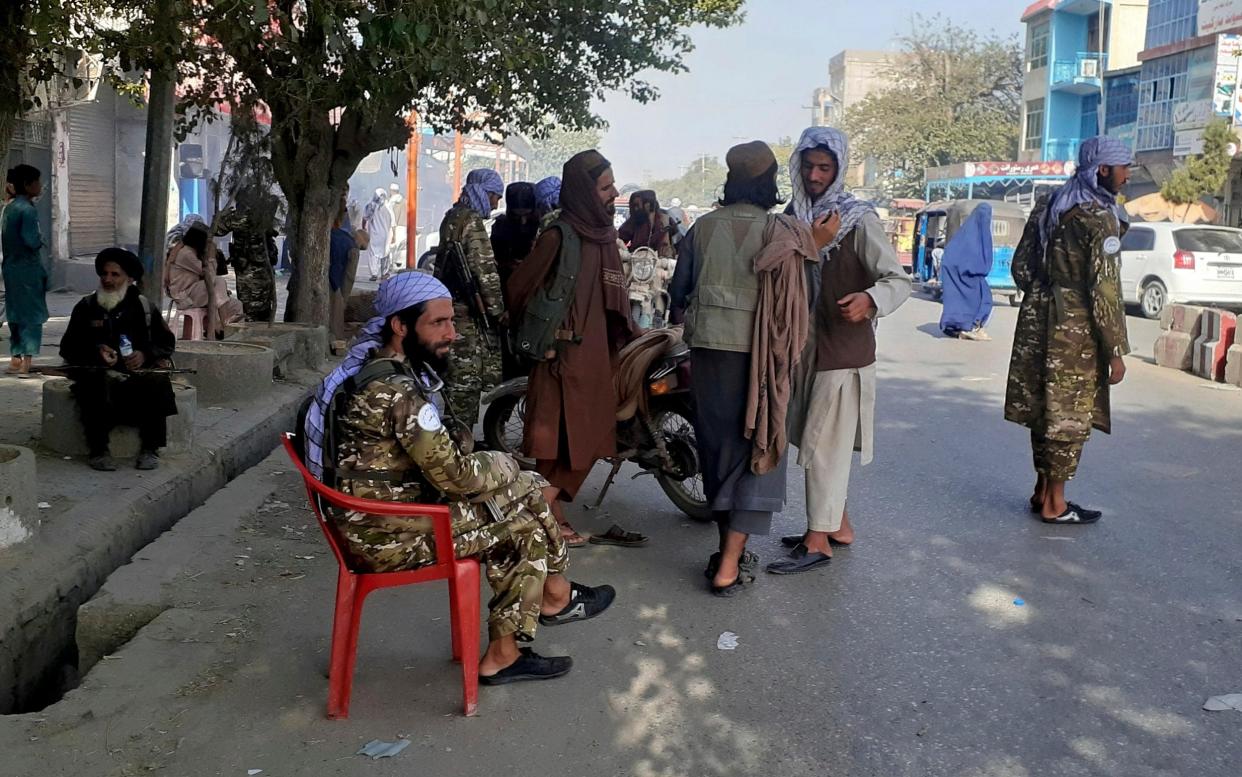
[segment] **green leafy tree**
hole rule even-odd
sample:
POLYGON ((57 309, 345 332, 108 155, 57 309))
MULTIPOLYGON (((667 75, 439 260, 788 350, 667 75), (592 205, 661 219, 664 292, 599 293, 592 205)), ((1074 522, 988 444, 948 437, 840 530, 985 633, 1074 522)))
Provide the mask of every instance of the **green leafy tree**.
POLYGON ((555 127, 547 133, 546 137, 535 139, 532 143, 532 154, 528 176, 529 180, 534 182, 549 176, 560 176, 565 162, 578 152, 599 147, 602 135, 598 128, 571 131, 555 127))
POLYGON ((891 84, 848 109, 843 123, 853 142, 852 155, 855 159, 875 158, 880 171, 878 186, 887 196, 922 196, 925 168, 967 161, 1016 158, 1023 77, 1023 50, 1016 36, 982 35, 939 16, 925 18, 916 16, 910 34, 900 39, 902 51, 887 74, 891 84))
POLYGON ((1237 142, 1237 138, 1227 120, 1216 120, 1205 129, 1203 135, 1204 146, 1202 154, 1188 159, 1185 164, 1174 171, 1161 187, 1161 196, 1171 204, 1186 206, 1181 218, 1186 217, 1192 204, 1204 197, 1217 194, 1222 188, 1228 176, 1232 158, 1229 152, 1229 145, 1237 142))
POLYGON ((272 166, 291 211, 295 266, 287 317, 293 320, 326 321, 328 308, 327 262, 330 223, 349 177, 368 153, 405 144, 409 132, 404 118, 410 110, 436 129, 542 130, 552 125, 571 131, 596 126, 600 120, 589 110, 592 96, 617 89, 644 103, 657 96, 653 85, 634 74, 649 70, 680 71, 684 54, 693 47, 686 30, 693 24, 726 25, 739 20, 741 0, 655 0, 638 5, 596 0, 553 4, 534 0, 428 0, 416 3, 387 0, 220 0, 177 5, 190 16, 181 26, 196 33, 182 51, 165 51, 178 65, 186 121, 192 121, 223 99, 244 110, 262 104, 270 110, 272 166))
POLYGON ((717 156, 703 155, 685 165, 683 173, 675 178, 650 181, 646 188, 654 190, 662 206, 667 207, 673 198, 680 198, 684 206, 708 207, 720 198, 727 169, 717 156))

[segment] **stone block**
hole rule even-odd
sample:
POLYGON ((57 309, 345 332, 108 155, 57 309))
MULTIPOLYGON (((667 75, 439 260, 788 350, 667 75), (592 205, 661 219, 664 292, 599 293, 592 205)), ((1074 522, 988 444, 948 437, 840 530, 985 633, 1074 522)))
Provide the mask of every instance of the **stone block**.
POLYGON ((267 395, 271 391, 274 362, 274 352, 269 348, 248 343, 224 341, 180 341, 174 356, 178 367, 194 370, 194 374, 186 375, 186 381, 198 389, 199 402, 205 406, 216 405, 233 405, 249 402, 267 395))
POLYGON ((0 549, 13 545, 33 536, 40 522, 37 504, 36 458, 30 449, 11 445, 0 445, 0 549))
POLYGON ((1193 338, 1200 336, 1202 315, 1207 308, 1200 306, 1178 304, 1166 305, 1161 315, 1161 325, 1163 329, 1189 334, 1193 338), (1166 326, 1166 316, 1168 322, 1166 326))
MULTIPOLYGON (((89 454, 77 403, 70 391, 71 380, 63 379, 46 380, 43 385, 41 436, 41 447, 58 454, 73 456, 89 454)), ((193 387, 177 381, 172 381, 178 414, 167 418, 168 445, 163 451, 169 453, 185 453, 193 448, 194 426, 198 402, 198 391, 193 387)), ((136 427, 116 426, 111 433, 109 444, 111 454, 116 458, 132 458, 140 452, 140 441, 136 427)))
POLYGON ((1154 354, 1157 365, 1168 368, 1187 371, 1191 369, 1193 362, 1194 340, 1189 334, 1175 331, 1166 331, 1161 334, 1155 342, 1154 354))
POLYGON ((1231 312, 1207 308, 1200 317, 1201 331, 1194 344, 1192 369, 1195 374, 1205 379, 1223 383, 1225 377, 1226 358, 1229 347, 1233 344, 1237 325, 1237 315, 1231 312))
POLYGON ((1224 382, 1236 386, 1242 387, 1242 344, 1234 344, 1227 350, 1224 382))
POLYGON ((307 324, 284 322, 240 322, 226 326, 226 339, 230 341, 248 342, 272 348, 274 352, 274 361, 280 377, 288 375, 289 370, 296 369, 320 370, 328 354, 329 339, 326 327, 307 324))
POLYGON ((353 292, 346 302, 345 317, 345 322, 365 322, 374 315, 374 301, 377 291, 369 290, 358 290, 353 292))

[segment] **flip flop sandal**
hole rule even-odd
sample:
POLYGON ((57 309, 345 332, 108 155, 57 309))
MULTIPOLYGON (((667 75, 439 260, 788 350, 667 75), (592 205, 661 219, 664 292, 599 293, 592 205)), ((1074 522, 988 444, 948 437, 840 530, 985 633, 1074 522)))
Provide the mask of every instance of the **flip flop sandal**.
POLYGON ((1066 511, 1059 516, 1052 518, 1042 518, 1043 522, 1049 524, 1089 524, 1098 521, 1102 515, 1100 511, 1089 510, 1080 507, 1069 502, 1066 511))
POLYGON ((612 545, 624 547, 640 547, 648 544, 649 538, 639 533, 625 530, 614 523, 604 534, 596 534, 591 536, 588 541, 593 544, 604 545, 612 545))
POLYGON ((727 598, 731 598, 754 584, 756 579, 754 575, 741 569, 737 578, 731 583, 725 586, 716 586, 709 583, 709 588, 712 594, 718 597, 727 598))
MULTIPOLYGON (((760 559, 753 551, 745 550, 739 560, 739 568, 744 571, 749 572, 753 572, 754 568, 758 566, 760 559)), ((709 561, 704 571, 704 576, 709 579, 714 578, 719 568, 720 558, 720 553, 716 552, 709 557, 709 561)))
POLYGON ((557 524, 563 530, 568 529, 570 534, 566 534, 562 530, 562 538, 568 548, 579 548, 583 547, 588 543, 588 539, 580 534, 568 524, 557 524))

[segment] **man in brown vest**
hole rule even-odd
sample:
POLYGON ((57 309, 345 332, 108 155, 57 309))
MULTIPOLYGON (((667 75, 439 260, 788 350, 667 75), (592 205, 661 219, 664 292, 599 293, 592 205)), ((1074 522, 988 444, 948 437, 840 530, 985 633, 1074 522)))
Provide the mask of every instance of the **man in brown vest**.
POLYGON ((849 168, 848 139, 834 128, 812 127, 803 133, 789 163, 793 194, 790 210, 807 223, 835 211, 842 222, 835 239, 821 252, 822 262, 813 285, 813 332, 802 361, 803 376, 791 407, 791 441, 800 448, 799 463, 805 468, 808 528, 804 535, 783 538, 782 543, 792 547, 790 555, 767 566, 773 574, 795 574, 829 564, 833 544, 849 545, 855 537, 845 509, 853 450, 860 449, 863 465, 871 461, 876 374, 875 318, 893 313, 908 297, 912 288, 909 276, 903 271, 873 206, 846 193, 843 180, 849 168))

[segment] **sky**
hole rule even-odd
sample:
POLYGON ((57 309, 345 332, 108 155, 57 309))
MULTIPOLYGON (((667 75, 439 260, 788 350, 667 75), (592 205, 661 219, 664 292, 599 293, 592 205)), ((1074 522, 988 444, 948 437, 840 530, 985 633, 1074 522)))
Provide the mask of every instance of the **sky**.
POLYGON ((703 153, 720 157, 734 144, 753 139, 774 140, 787 136, 796 138, 809 123, 812 90, 828 84, 828 61, 842 49, 896 49, 896 38, 910 31, 914 13, 939 13, 966 27, 1008 35, 1022 32, 1020 17, 1030 0, 942 0, 928 3, 900 0, 746 0, 746 19, 741 25, 723 30, 696 28, 690 32, 697 48, 684 60, 689 72, 673 75, 658 72, 648 77, 662 92, 658 100, 643 106, 619 94, 597 105, 596 110, 610 125, 601 146, 622 183, 677 177, 691 160, 703 153))

